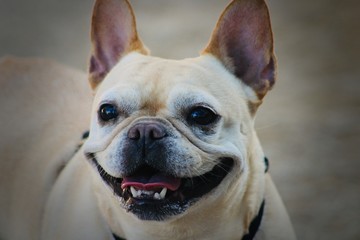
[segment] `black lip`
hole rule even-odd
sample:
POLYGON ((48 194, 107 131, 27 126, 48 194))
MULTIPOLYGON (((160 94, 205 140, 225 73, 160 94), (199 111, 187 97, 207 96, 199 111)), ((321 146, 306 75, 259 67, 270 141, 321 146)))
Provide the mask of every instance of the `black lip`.
MULTIPOLYGON (((191 178, 183 178, 181 185, 177 191, 168 191, 166 198, 162 200, 142 199, 133 198, 128 189, 121 189, 122 178, 117 178, 110 175, 99 165, 94 154, 89 154, 88 157, 96 168, 104 182, 112 189, 115 195, 119 196, 121 200, 121 204, 127 211, 131 212, 141 219, 144 220, 154 220, 159 221, 164 220, 172 216, 177 215, 182 213, 203 196, 210 192, 217 187, 233 168, 234 160, 230 158, 226 158, 220 159, 219 163, 210 171, 200 176, 196 176, 191 178)), ((145 170, 143 166, 142 171, 145 170)))

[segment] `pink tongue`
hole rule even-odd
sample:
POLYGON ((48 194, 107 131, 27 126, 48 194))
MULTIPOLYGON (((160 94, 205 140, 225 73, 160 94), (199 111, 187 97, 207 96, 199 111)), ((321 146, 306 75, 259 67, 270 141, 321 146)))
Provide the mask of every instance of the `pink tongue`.
POLYGON ((134 187, 137 189, 146 190, 150 190, 160 188, 166 188, 172 191, 176 191, 180 186, 181 182, 181 180, 182 179, 169 176, 165 176, 160 174, 156 174, 149 177, 145 176, 138 176, 124 177, 121 186, 121 188, 134 187))

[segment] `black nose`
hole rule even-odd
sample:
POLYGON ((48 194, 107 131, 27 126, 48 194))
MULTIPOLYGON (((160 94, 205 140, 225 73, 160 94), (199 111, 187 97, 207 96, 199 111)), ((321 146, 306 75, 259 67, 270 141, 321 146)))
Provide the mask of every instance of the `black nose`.
POLYGON ((164 138, 166 135, 166 131, 164 127, 159 123, 156 123, 152 122, 150 123, 139 123, 130 128, 128 132, 128 138, 134 140, 138 140, 146 142, 144 143, 149 143, 155 141, 153 140, 158 140, 164 138))

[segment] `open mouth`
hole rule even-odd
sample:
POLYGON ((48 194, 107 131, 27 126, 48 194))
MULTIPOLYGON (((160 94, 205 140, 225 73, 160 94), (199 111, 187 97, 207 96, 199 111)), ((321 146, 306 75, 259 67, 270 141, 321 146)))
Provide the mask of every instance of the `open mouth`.
POLYGON ((117 178, 110 175, 99 165, 94 155, 92 153, 89 157, 93 162, 102 178, 113 191, 115 195, 119 196, 122 204, 125 209, 133 213, 141 219, 146 220, 163 220, 171 216, 181 214, 190 206, 202 197, 217 187, 232 169, 234 162, 232 159, 228 158, 221 159, 218 164, 214 166, 212 170, 202 175, 189 178, 178 178, 166 175, 155 169, 146 165, 137 170, 133 175, 122 178, 117 178))

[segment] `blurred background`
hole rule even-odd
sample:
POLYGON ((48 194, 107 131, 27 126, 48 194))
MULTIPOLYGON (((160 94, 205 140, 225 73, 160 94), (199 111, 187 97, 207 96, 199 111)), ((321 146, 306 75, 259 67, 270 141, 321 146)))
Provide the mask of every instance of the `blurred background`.
MULTIPOLYGON (((265 150, 271 162, 270 171, 287 207, 297 233, 299 240, 333 240, 343 239, 356 240, 360 238, 360 134, 360 0, 339 0, 268 0, 274 30, 279 67, 277 84, 267 97, 257 116, 257 130, 265 150)), ((55 59, 62 63, 86 71, 90 47, 89 36, 90 17, 93 0, 0 0, 0 55, 35 56, 55 59)), ((151 50, 153 55, 176 59, 195 56, 205 45, 222 10, 229 0, 131 0, 137 16, 140 35, 151 50)))

